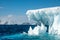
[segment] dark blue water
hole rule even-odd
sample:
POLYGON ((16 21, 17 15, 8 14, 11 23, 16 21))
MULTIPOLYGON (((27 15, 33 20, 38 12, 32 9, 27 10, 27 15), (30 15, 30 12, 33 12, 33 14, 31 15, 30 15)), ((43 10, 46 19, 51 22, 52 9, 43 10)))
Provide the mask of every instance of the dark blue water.
MULTIPOLYGON (((12 37, 11 35, 13 35, 13 36, 15 35, 18 34, 18 35, 24 32, 26 32, 27 33, 28 32, 30 26, 32 26, 33 29, 36 25, 0 25, 0 39, 1 39, 1 37, 10 36, 12 37)), ((6 38, 3 38, 3 39, 6 39, 6 38)), ((16 37, 16 36, 15 36, 16 37)), ((13 38, 14 38, 14 37, 13 38)), ((11 38, 10 39, 11 39, 11 38)))
POLYGON ((30 26, 33 28, 37 25, 0 25, 0 36, 9 35, 20 33, 26 32, 27 33, 29 29, 30 26))

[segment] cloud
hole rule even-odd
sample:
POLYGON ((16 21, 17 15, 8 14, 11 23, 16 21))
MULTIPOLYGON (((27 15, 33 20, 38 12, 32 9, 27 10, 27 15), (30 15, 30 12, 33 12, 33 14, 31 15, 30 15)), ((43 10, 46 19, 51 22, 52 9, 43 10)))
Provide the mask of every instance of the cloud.
POLYGON ((24 15, 16 16, 18 15, 10 15, 12 14, 5 16, 1 16, 0 19, 0 24, 21 24, 25 22, 28 22, 28 20, 26 16, 24 15))

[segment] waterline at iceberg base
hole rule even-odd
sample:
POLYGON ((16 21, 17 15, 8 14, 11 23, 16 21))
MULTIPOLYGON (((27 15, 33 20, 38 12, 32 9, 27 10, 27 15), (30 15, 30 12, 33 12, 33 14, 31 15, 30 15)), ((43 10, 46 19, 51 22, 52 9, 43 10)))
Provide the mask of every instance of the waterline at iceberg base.
MULTIPOLYGON (((57 33, 52 35, 52 34, 47 33, 46 30, 46 26, 45 28, 43 24, 41 24, 42 26, 37 25, 33 30, 31 25, 28 31, 28 33, 24 32, 23 33, 19 33, 11 35, 7 35, 0 37, 0 40, 60 40, 59 35, 57 33)), ((53 32, 54 32, 54 31, 53 30, 53 32)))

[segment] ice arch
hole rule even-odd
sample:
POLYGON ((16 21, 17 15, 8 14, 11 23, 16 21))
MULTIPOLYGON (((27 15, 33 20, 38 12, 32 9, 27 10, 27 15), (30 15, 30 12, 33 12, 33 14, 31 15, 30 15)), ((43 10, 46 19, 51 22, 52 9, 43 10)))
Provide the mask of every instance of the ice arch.
POLYGON ((41 23, 43 23, 47 28, 47 33, 49 29, 48 30, 49 26, 51 27, 53 25, 54 21, 54 16, 59 15, 60 13, 60 7, 51 7, 49 8, 45 8, 33 10, 28 10, 26 13, 29 20, 33 20, 40 24, 41 23))

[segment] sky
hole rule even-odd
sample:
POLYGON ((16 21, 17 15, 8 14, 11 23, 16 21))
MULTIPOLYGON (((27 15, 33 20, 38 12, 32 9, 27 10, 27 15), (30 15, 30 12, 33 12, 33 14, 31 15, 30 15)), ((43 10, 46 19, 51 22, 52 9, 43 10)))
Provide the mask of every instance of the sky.
MULTIPOLYGON (((24 21, 28 21, 27 20, 26 14, 27 10, 38 9, 50 7, 60 6, 60 0, 0 0, 0 16, 4 16, 11 15, 20 16, 20 20, 22 20, 20 22, 24 21)), ((17 18, 17 17, 16 16, 16 18, 17 18)))
POLYGON ((0 16, 9 15, 10 14, 19 16, 17 15, 26 15, 26 11, 32 9, 38 9, 42 8, 51 7, 60 6, 60 0, 0 0, 0 16))

